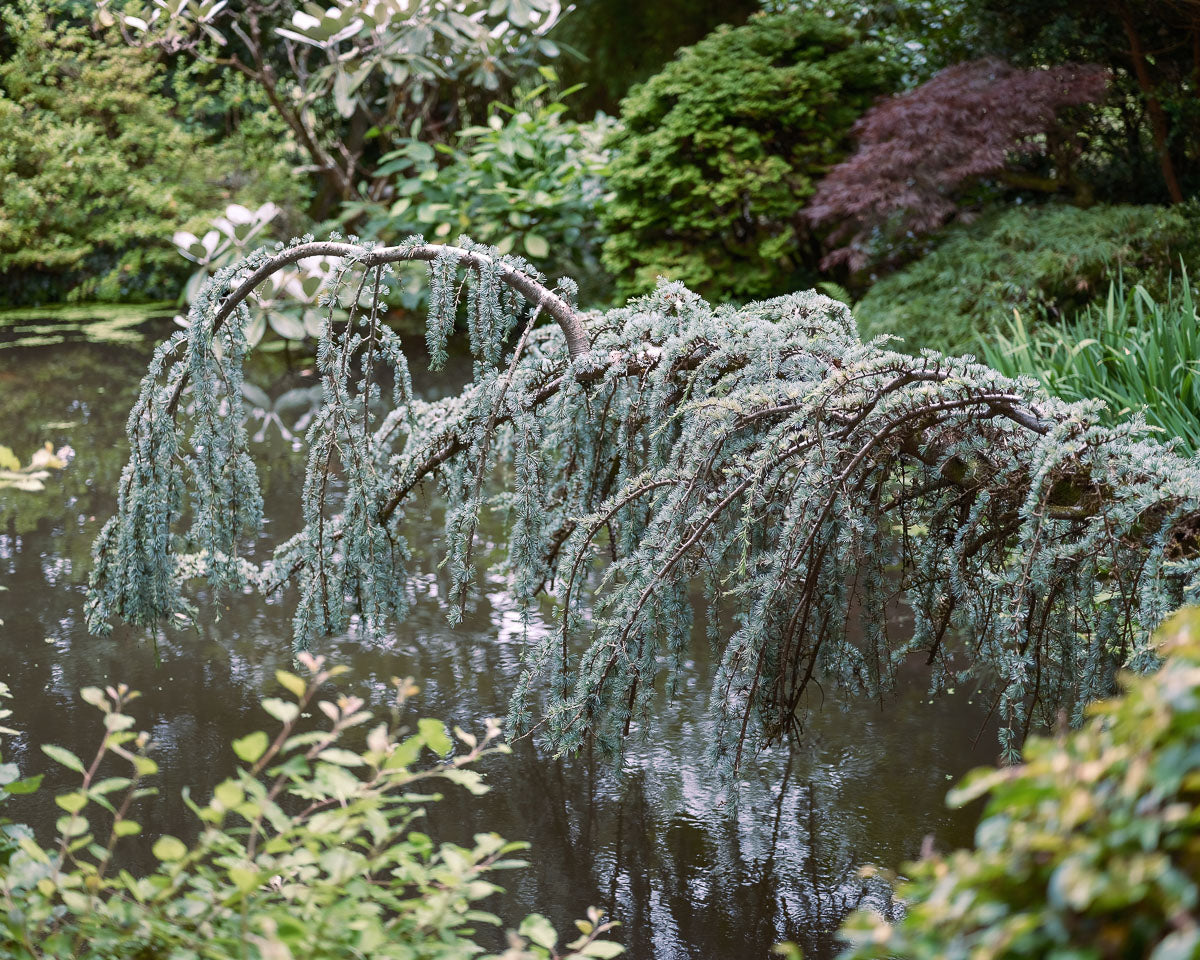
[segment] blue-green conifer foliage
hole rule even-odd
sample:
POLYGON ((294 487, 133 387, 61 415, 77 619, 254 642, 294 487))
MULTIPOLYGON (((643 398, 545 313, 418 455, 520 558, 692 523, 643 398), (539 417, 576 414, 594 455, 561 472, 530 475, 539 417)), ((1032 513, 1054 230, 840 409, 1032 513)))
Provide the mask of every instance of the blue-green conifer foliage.
POLYGON ((1168 612, 1200 595, 1200 470, 1134 421, 1115 427, 1102 421, 1098 403, 1050 399, 1031 379, 1009 379, 969 357, 895 353, 883 339, 863 343, 845 306, 810 291, 739 307, 711 305, 675 282, 608 312, 579 314, 568 280, 552 292, 526 262, 460 238, 457 247, 432 247, 415 237, 394 248, 307 242, 254 256, 217 274, 193 304, 190 326, 159 347, 128 422, 131 458, 120 483, 119 508, 96 542, 88 625, 103 632, 115 617, 143 625, 195 615, 184 588, 197 575, 219 591, 254 585, 271 594, 289 581, 298 589, 294 642, 303 650, 349 628, 377 637, 407 610, 406 512, 428 510, 413 491, 436 487, 445 503, 444 570, 453 620, 472 587, 479 515, 499 505, 508 515, 506 566, 512 591, 531 617, 544 594, 556 607, 550 630, 529 630, 524 673, 513 696, 510 733, 537 727, 559 749, 592 742, 613 751, 656 701, 656 680, 683 678, 693 643, 712 643, 719 664, 710 686, 714 760, 735 771, 757 745, 798 733, 817 678, 876 696, 892 686, 899 665, 916 654, 930 663, 933 689, 974 679, 994 698, 1004 748, 1015 753, 1027 730, 1110 691, 1117 668, 1153 663, 1148 637, 1168 612), (324 305, 351 311, 348 323, 328 324, 317 353, 325 399, 308 432, 302 529, 264 562, 245 554, 265 520, 252 453, 240 413, 246 294, 272 270, 315 250, 342 256, 324 305), (383 322, 379 299, 393 262, 429 260, 431 286, 428 346, 436 366, 456 321, 465 323, 474 360, 474 379, 459 395, 428 403, 413 396, 401 342, 383 322), (901 596, 916 615, 911 634, 887 626, 887 608, 901 596))

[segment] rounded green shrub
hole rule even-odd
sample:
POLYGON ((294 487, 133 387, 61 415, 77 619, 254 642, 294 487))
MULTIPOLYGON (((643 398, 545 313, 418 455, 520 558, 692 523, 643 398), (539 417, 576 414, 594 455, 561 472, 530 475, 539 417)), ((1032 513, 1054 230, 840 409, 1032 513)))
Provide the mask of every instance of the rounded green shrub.
POLYGON ((1149 676, 1126 676, 1124 696, 1094 706, 1083 728, 1056 739, 1031 738, 1021 766, 975 772, 950 796, 950 803, 963 804, 989 793, 988 805, 976 833, 976 850, 929 857, 908 868, 911 879, 898 891, 910 904, 906 917, 895 926, 866 911, 854 916, 844 928, 855 944, 842 960, 877 958, 1050 958, 1076 960, 1147 957, 1159 960, 1200 956, 1200 607, 1179 612, 1160 631, 1158 652, 1166 658, 1161 670, 1149 676))
POLYGON ((1130 285, 1140 283, 1153 295, 1165 295, 1171 271, 1179 272, 1181 259, 1189 269, 1200 251, 1200 207, 1192 204, 1179 207, 1099 205, 1087 209, 1063 205, 1009 208, 984 215, 969 225, 950 227, 929 254, 874 284, 854 311, 865 337, 885 333, 901 336, 912 353, 926 347, 949 352, 975 349, 978 339, 995 329, 1007 330, 1016 308, 1030 324, 1071 315, 1107 294, 1111 281, 1121 277, 1130 285))
POLYGON ((892 90, 898 71, 879 45, 864 41, 855 30, 817 14, 791 12, 758 16, 738 29, 722 28, 681 53, 662 72, 634 90, 622 104, 623 129, 611 140, 616 152, 608 184, 616 197, 603 210, 605 262, 628 294, 652 289, 659 274, 681 282, 712 299, 756 299, 811 285, 820 252, 799 212, 823 173, 848 153, 850 125, 877 97, 892 90))

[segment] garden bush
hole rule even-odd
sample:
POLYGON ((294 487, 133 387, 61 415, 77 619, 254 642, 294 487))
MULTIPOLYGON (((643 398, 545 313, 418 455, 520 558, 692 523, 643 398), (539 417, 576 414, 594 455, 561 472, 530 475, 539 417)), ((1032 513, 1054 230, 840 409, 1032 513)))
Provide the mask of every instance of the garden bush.
POLYGON ((800 212, 821 176, 853 147, 848 133, 853 122, 878 96, 891 91, 899 71, 878 44, 864 41, 856 31, 817 13, 792 12, 757 16, 741 28, 721 28, 694 46, 684 49, 662 72, 634 90, 621 105, 622 130, 611 141, 616 152, 608 185, 616 198, 603 208, 604 260, 625 293, 650 290, 659 274, 678 281, 710 298, 745 300, 789 292, 810 284, 821 253, 800 212))
POLYGON ((203 134, 183 123, 162 89, 162 72, 152 53, 128 47, 114 29, 96 32, 51 14, 44 0, 20 0, 0 14, 0 36, 11 51, 0 65, 0 301, 11 305, 61 299, 65 295, 111 300, 153 300, 174 296, 187 272, 169 242, 174 231, 203 213, 223 207, 242 179, 235 151, 210 145, 203 134))
POLYGON ((1183 449, 1193 453, 1200 450, 1200 319, 1187 273, 1169 288, 1166 297, 1156 299, 1143 286, 1112 283, 1104 303, 1093 303, 1066 326, 1044 325, 1039 334, 1031 332, 1017 311, 1008 334, 995 333, 985 339, 981 351, 989 364, 1010 376, 1033 376, 1051 393, 1068 400, 1104 399, 1112 421, 1140 411, 1148 423, 1163 430, 1164 439, 1179 438, 1183 449))
POLYGON ((951 66, 917 88, 881 101, 856 122, 852 131, 858 146, 853 156, 836 166, 820 183, 806 213, 812 222, 832 225, 827 242, 843 244, 822 260, 822 267, 845 265, 857 272, 872 263, 895 261, 913 238, 930 233, 979 206, 980 198, 1004 186, 1053 193, 1069 187, 1081 198, 1089 197, 1087 185, 1074 174, 1081 139, 1066 118, 1105 96, 1107 73, 1099 66, 1071 64, 1048 69, 1020 70, 994 57, 951 66), (1017 166, 1034 160, 1056 172, 1053 176, 1017 166))
POLYGON ((893 925, 866 911, 851 918, 844 929, 854 945, 841 960, 983 958, 1014 960, 1021 958, 1183 960, 1200 956, 1200 633, 1200 608, 1179 612, 1159 633, 1158 652, 1166 659, 1159 672, 1143 677, 1126 675, 1123 696, 1092 707, 1083 728, 1051 739, 1034 738, 1027 744, 1024 765, 974 772, 949 797, 958 806, 988 795, 987 806, 976 832, 975 849, 930 856, 906 868, 907 879, 897 891, 909 904, 905 918, 893 925))
MULTIPOLYGON (((543 66, 538 86, 520 92, 512 106, 494 102, 485 123, 460 130, 451 144, 431 145, 414 135, 382 157, 375 175, 390 178, 393 185, 385 202, 350 201, 342 206, 342 220, 357 222, 356 231, 365 238, 390 240, 417 233, 442 242, 466 232, 506 253, 522 255, 548 276, 569 275, 579 282, 584 303, 606 300, 611 286, 600 264, 600 232, 595 226, 607 197, 604 179, 610 153, 602 144, 614 121, 600 114, 588 124, 572 120, 565 113, 573 90, 556 91, 557 75, 543 66)), ((420 271, 409 277, 397 300, 410 312, 424 303, 425 281, 420 271)))
POLYGON ((1155 297, 1165 293, 1172 271, 1193 263, 1200 252, 1200 207, 1192 204, 1180 207, 1100 205, 1085 209, 1071 206, 1018 207, 990 212, 970 225, 950 227, 928 255, 875 283, 854 310, 865 336, 887 333, 902 337, 907 351, 929 348, 951 352, 974 349, 978 338, 1005 327, 1015 308, 1035 327, 1045 320, 1059 320, 1105 296, 1111 280, 1121 275, 1128 284, 1141 283, 1155 297))
MULTIPOLYGON (((79 787, 54 797, 60 815, 54 842, 44 846, 28 827, 0 820, 0 953, 13 960, 98 960, 105 958, 320 960, 365 956, 398 960, 465 960, 481 953, 475 930, 501 923, 481 902, 497 891, 495 872, 523 865, 511 855, 524 847, 489 833, 475 835, 473 847, 436 842, 418 828, 425 806, 439 798, 429 790, 441 780, 480 795, 488 789, 471 765, 484 755, 508 750, 492 743, 500 729, 491 721, 480 738, 456 728, 460 753, 440 720, 420 719, 414 732, 401 726, 401 706, 416 687, 396 680, 390 720, 375 722, 358 696, 329 696, 329 686, 346 668, 326 668, 321 658, 301 657, 307 679, 282 670, 275 674, 286 695, 261 702, 278 726, 274 735, 254 730, 232 744, 243 766, 215 787, 207 802, 184 793, 198 836, 189 841, 167 834, 144 839, 159 867, 143 873, 125 865, 125 850, 143 831, 134 816, 138 803, 156 792, 145 783, 157 771, 148 734, 135 732, 136 719, 125 710, 138 694, 122 686, 84 689, 80 695, 104 716, 96 754, 85 761, 61 746, 43 745, 46 755, 79 777, 79 787), (323 727, 306 721, 311 708, 328 723, 323 727)), ((543 960, 555 955, 556 934, 549 922, 535 913, 511 936, 503 960, 543 960)), ((613 926, 593 910, 565 957, 612 958, 623 952, 619 944, 599 938, 613 926)), ((21 779, 15 763, 0 764, 0 800, 37 791, 41 776, 21 779)))

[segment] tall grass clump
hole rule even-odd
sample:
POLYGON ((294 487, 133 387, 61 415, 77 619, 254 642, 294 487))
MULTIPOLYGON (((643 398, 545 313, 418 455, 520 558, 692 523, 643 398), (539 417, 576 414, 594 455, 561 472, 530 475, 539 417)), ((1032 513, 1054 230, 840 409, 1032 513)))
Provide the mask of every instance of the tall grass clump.
POLYGON ((1188 453, 1200 451, 1200 322, 1193 293, 1185 271, 1181 282, 1169 284, 1165 297, 1156 298, 1139 283, 1131 287, 1119 279, 1111 284, 1105 302, 1090 305, 1065 326, 1043 326, 1031 332, 1016 309, 1007 334, 994 335, 981 349, 989 365, 1010 376, 1029 376, 1036 379, 1051 393, 1069 401, 1096 398, 1104 400, 1114 421, 1140 411, 1151 426, 1162 429, 1167 437, 1179 437, 1188 453))

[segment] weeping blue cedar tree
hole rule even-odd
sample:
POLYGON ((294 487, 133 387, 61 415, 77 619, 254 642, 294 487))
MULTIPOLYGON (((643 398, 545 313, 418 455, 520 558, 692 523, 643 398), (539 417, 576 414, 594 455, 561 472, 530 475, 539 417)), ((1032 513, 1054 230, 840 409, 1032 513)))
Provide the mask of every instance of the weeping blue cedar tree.
POLYGON ((1200 599, 1200 467, 1151 437, 1141 419, 1106 426, 1097 403, 1050 399, 1032 379, 1009 379, 968 357, 894 353, 883 338, 863 343, 845 306, 810 291, 740 307, 712 306, 674 282, 608 313, 578 313, 570 280, 552 290, 527 262, 460 238, 456 247, 429 245, 414 236, 395 248, 307 238, 273 252, 263 250, 215 275, 192 306, 190 326, 158 347, 128 423, 131 458, 120 480, 119 509, 96 540, 88 610, 90 629, 103 634, 115 617, 140 625, 195 616, 185 582, 202 575, 215 591, 296 586, 295 643, 302 650, 351 627, 378 637, 407 612, 406 511, 417 488, 435 484, 446 504, 444 549, 453 621, 471 589, 479 515, 499 503, 509 518, 506 572, 527 616, 544 593, 557 605, 552 629, 530 633, 511 706, 510 733, 538 729, 557 749, 574 750, 587 740, 612 753, 655 702, 655 679, 679 680, 701 632, 718 654, 710 697, 713 760, 734 774, 757 746, 800 733, 810 694, 822 677, 858 692, 882 696, 904 661, 921 652, 931 667, 932 690, 974 679, 992 696, 1003 748, 1014 756, 1029 729, 1111 691, 1116 668, 1153 664, 1149 633, 1175 606, 1200 599), (347 322, 327 323, 316 357, 325 399, 308 432, 302 529, 259 565, 241 553, 263 525, 263 506, 240 406, 248 294, 276 269, 313 254, 342 258, 322 304, 350 311, 347 322), (383 321, 379 299, 397 263, 426 260, 430 274, 429 355, 438 367, 457 319, 465 320, 474 362, 472 382, 458 395, 429 403, 414 396, 402 344, 383 321), (901 596, 916 615, 911 634, 888 626, 887 607, 901 596), (508 478, 507 493, 490 498, 494 476, 508 478))

